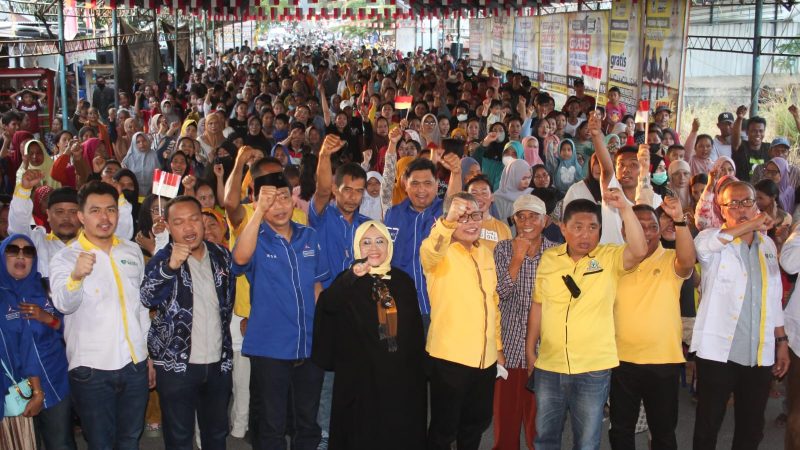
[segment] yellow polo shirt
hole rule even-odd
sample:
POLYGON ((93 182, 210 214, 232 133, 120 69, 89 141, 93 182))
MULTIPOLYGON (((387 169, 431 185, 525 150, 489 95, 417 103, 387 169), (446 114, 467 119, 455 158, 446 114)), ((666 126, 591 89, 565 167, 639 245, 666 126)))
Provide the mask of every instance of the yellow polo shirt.
MULTIPOLYGON (((250 297, 250 286, 245 275, 243 274, 236 277, 236 289, 234 305, 234 313, 241 317, 248 318, 250 313, 251 306, 250 297)), ((232 225, 229 218, 226 218, 230 232, 230 244, 229 249, 233 250, 238 236, 243 230, 252 217, 255 211, 251 204, 242 204, 245 212, 245 217, 236 229, 232 225)), ((291 220, 298 224, 307 225, 308 223, 307 215, 300 209, 294 208, 291 220)))
POLYGON ((625 273, 623 261, 624 246, 609 244, 599 245, 588 255, 575 262, 567 253, 567 244, 547 249, 543 254, 538 267, 533 296, 533 301, 542 305, 542 312, 539 355, 534 367, 545 370, 565 374, 577 374, 616 367, 619 363, 616 346, 614 326, 614 303, 619 279, 625 273), (581 291, 580 297, 573 299, 563 279, 564 275, 570 275, 581 291))
POLYGON ((502 348, 499 297, 496 290, 497 281, 495 264, 492 253, 477 241, 469 250, 459 243, 450 241, 457 224, 449 224, 440 218, 434 225, 428 237, 422 243, 420 249, 420 260, 426 278, 431 307, 431 322, 427 337, 426 350, 431 356, 475 368, 485 369, 496 364, 498 353, 502 348))
POLYGON ((674 265, 676 257, 676 250, 665 249, 659 245, 655 252, 647 258, 633 271, 622 276, 618 285, 615 307, 616 338, 619 360, 639 364, 663 364, 684 362, 682 347, 682 325, 680 309, 680 291, 684 280, 675 273, 674 265))

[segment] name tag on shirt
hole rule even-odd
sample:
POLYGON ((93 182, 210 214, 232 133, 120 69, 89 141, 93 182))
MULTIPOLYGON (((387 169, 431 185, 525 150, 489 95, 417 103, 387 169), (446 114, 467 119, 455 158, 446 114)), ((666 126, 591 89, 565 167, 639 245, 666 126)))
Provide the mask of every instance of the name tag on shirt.
POLYGON ((302 255, 303 253, 303 257, 314 257, 316 254, 315 250, 309 246, 307 245, 306 245, 303 250, 302 255))
POLYGON ((480 239, 494 242, 498 242, 499 240, 499 235, 496 231, 484 229, 481 229, 480 238, 480 239))

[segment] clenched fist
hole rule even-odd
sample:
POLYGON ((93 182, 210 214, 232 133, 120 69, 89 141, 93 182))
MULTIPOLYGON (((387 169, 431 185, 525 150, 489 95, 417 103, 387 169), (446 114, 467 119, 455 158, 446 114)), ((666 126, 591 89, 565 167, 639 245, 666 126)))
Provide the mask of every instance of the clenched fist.
POLYGON ((78 256, 75 266, 70 276, 74 281, 81 281, 93 271, 93 267, 96 261, 96 256, 94 253, 86 252, 81 252, 78 256))
POLYGON ((188 258, 191 253, 191 249, 188 245, 180 243, 174 243, 168 264, 171 270, 177 270, 188 258))

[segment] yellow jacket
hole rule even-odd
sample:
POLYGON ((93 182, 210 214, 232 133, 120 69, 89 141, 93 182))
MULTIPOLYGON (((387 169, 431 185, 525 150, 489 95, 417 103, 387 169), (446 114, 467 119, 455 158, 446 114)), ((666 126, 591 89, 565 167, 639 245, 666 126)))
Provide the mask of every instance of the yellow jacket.
POLYGON ((451 243, 451 237, 457 226, 438 219, 428 237, 421 243, 420 254, 422 267, 426 277, 431 306, 431 323, 427 338, 426 350, 431 356, 471 367, 484 369, 496 364, 498 351, 502 350, 499 299, 496 289, 497 280, 493 254, 483 245, 477 243, 469 250, 459 243, 451 243))

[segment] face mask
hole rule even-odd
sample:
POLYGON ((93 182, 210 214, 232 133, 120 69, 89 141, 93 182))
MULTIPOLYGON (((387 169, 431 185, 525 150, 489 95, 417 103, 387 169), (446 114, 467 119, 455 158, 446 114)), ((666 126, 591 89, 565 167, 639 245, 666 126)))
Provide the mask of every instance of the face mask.
POLYGON ((653 183, 660 185, 664 184, 667 180, 669 175, 665 172, 659 172, 661 173, 656 173, 652 175, 652 179, 653 183))
POLYGON ((516 159, 512 156, 503 156, 502 158, 502 162, 504 167, 508 166, 516 159))
POLYGON ((457 119, 459 122, 463 122, 467 120, 468 119, 468 115, 466 114, 459 114, 458 116, 457 114, 457 119))
POLYGON ((294 105, 290 105, 288 109, 289 111, 293 111, 295 108, 295 106, 294 105))
POLYGON ((490 126, 495 123, 500 121, 500 117, 499 116, 494 114, 491 114, 488 116, 487 123, 490 126))
POLYGON ((506 135, 505 137, 505 132, 498 132, 497 135, 497 141, 495 142, 501 142, 505 141, 506 135))
POLYGON ((122 193, 124 197, 128 202, 129 203, 133 205, 138 203, 138 194, 136 191, 130 190, 123 190, 122 193))

